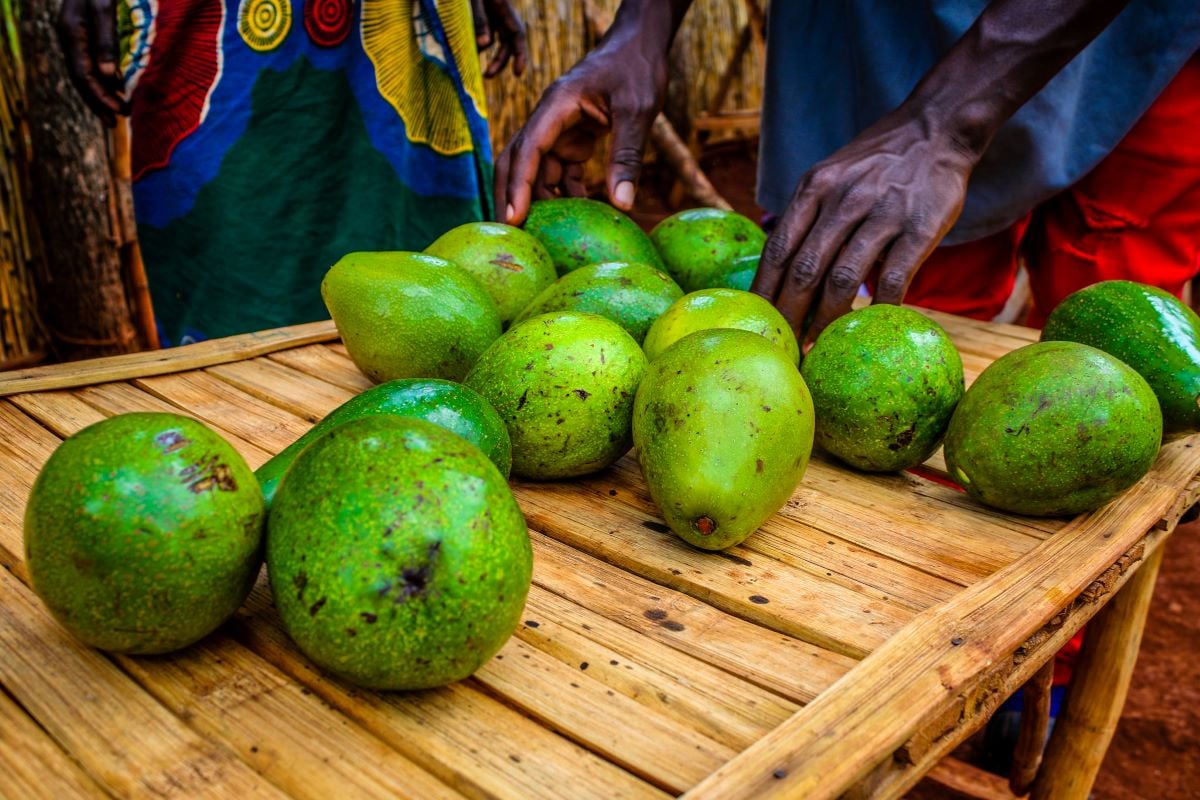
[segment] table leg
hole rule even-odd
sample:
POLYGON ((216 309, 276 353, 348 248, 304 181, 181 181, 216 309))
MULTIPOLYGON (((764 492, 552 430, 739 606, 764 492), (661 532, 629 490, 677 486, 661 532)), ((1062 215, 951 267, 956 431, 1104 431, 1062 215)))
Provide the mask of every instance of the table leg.
POLYGON ((1063 709, 1056 721, 1032 794, 1033 800, 1087 800, 1120 716, 1134 667, 1164 547, 1160 545, 1121 589, 1087 626, 1083 647, 1063 709))

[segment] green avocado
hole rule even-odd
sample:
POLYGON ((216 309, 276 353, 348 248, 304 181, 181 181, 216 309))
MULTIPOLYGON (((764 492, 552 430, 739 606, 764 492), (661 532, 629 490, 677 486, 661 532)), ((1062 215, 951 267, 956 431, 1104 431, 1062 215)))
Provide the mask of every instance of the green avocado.
POLYGON ((519 621, 531 582, 532 554, 524 519, 502 475, 476 446, 425 420, 391 416, 373 416, 346 422, 320 437, 298 457, 279 490, 268 523, 266 558, 273 595, 285 630, 307 656, 324 669, 359 685, 377 689, 420 689, 444 685, 471 675, 501 648, 519 621))
POLYGON ((651 240, 641 228, 622 212, 603 202, 582 198, 556 198, 533 202, 523 228, 541 242, 551 257, 560 276, 586 265, 615 261, 622 261, 645 264, 665 272, 665 267, 651 240))
POLYGON ((706 330, 687 336, 650 364, 636 396, 633 433, 639 461, 651 495, 671 529, 692 546, 718 551, 739 544, 784 505, 804 475, 814 440, 814 414, 811 396, 797 368, 781 350, 754 333, 731 329, 706 330))
POLYGON ((725 328, 741 329, 759 334, 781 348, 795 366, 800 362, 800 349, 794 334, 784 318, 767 300, 749 292, 733 289, 715 288, 693 292, 676 301, 652 324, 642 345, 648 359, 652 361, 673 344, 689 334, 702 330, 725 328))
POLYGON ((458 435, 480 448, 493 462, 504 476, 508 476, 511 466, 511 445, 504 423, 494 409, 476 392, 460 384, 438 379, 405 379, 385 383, 362 392, 335 409, 294 442, 255 471, 269 511, 280 481, 288 468, 309 444, 333 428, 350 420, 372 415, 383 414, 424 419, 458 435))
POLYGON ((490 402, 506 423, 512 443, 513 473, 526 479, 544 480, 574 477, 603 469, 624 455, 631 446, 631 418, 634 395, 645 368, 645 358, 637 343, 617 323, 592 313, 557 312, 537 316, 515 325, 482 356, 464 382, 490 402))
POLYGON ((822 448, 858 469, 881 472, 907 469, 925 461, 939 446, 953 412, 964 392, 963 368, 959 353, 941 326, 917 312, 900 306, 879 304, 856 310, 834 321, 822 333, 803 361, 802 373, 811 392, 816 412, 816 441, 822 448))
POLYGON ((991 364, 969 389, 953 414, 945 439, 945 458, 950 476, 979 501, 1007 512, 1039 516, 1072 515, 1098 508, 1138 481, 1153 465, 1161 442, 1162 418, 1157 399, 1145 380, 1123 362, 1093 347, 1072 342, 1042 342, 1019 348, 991 364))
POLYGON ((321 285, 321 294, 355 365, 375 383, 401 378, 428 377, 461 380, 479 356, 501 333, 501 320, 494 301, 474 277, 447 260, 422 253, 402 252, 364 252, 345 255, 328 271, 321 285))
POLYGON ((532 299, 553 283, 557 276, 554 265, 545 249, 536 238, 519 228, 492 222, 473 222, 461 225, 444 234, 426 248, 425 253, 451 261, 473 275, 494 300, 504 325, 508 325, 532 299))
POLYGON ((736 257, 715 271, 711 283, 711 288, 725 288, 749 291, 752 285, 759 266, 761 253, 752 254, 736 257))
POLYGON ((1045 341, 1065 340, 1091 345, 1122 360, 1144 377, 1154 391, 1161 405, 1166 434, 1200 432, 1200 317, 1182 301, 1161 289, 1129 281, 1105 281, 1087 287, 1068 296, 1055 308, 1046 321, 1041 338, 1045 341))
POLYGON ((690 292, 719 286, 720 277, 726 273, 735 259, 747 256, 759 256, 765 244, 766 235, 758 225, 736 212, 713 208, 696 208, 678 212, 659 223, 651 232, 650 237, 661 256, 669 273, 685 291, 690 292))
POLYGON ((522 312, 517 321, 553 311, 575 311, 599 314, 620 324, 640 345, 652 323, 684 294, 669 276, 651 266, 624 262, 608 262, 580 268, 565 275, 544 291, 522 312))
POLYGON ((110 651, 135 654, 166 653, 186 646, 210 633, 235 612, 250 591, 261 564, 261 538, 264 514, 261 491, 247 463, 224 439, 196 420, 168 413, 129 413, 95 423, 65 440, 52 454, 35 480, 26 510, 24 528, 26 562, 34 590, 65 629, 88 645, 110 651))

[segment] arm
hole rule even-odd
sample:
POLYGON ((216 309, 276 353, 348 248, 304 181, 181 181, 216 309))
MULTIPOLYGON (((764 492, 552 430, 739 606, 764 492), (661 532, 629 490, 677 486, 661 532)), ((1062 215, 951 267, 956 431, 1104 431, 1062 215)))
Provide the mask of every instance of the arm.
POLYGON ((882 263, 874 302, 900 303, 917 269, 950 229, 961 211, 970 175, 998 128, 1110 23, 1129 0, 1066 0, 1048 4, 1035 0, 994 0, 946 55, 930 70, 901 105, 802 176, 778 228, 768 240, 752 290, 776 303, 800 337, 807 312, 817 303, 808 338, 810 343, 830 321, 849 311, 856 292, 876 262, 882 263))
POLYGON ((122 94, 123 82, 117 68, 118 54, 116 15, 113 0, 64 0, 57 22, 59 41, 65 60, 68 74, 76 90, 87 105, 108 128, 116 124, 116 115, 128 113, 127 103, 122 94))
POLYGON ((494 190, 496 211, 506 223, 521 224, 532 200, 555 195, 583 196, 582 167, 594 151, 597 141, 610 129, 613 136, 607 173, 607 192, 614 205, 626 211, 632 206, 645 144, 652 122, 663 103, 667 78, 667 57, 670 44, 692 0, 624 0, 610 28, 593 51, 547 89, 523 128, 516 135, 497 160, 494 190))
POLYGON ((501 73, 511 59, 513 63, 513 76, 520 76, 527 66, 527 44, 524 23, 511 0, 472 0, 472 8, 476 33, 476 42, 480 52, 498 41, 499 45, 489 62, 484 73, 485 78, 493 78, 501 73))

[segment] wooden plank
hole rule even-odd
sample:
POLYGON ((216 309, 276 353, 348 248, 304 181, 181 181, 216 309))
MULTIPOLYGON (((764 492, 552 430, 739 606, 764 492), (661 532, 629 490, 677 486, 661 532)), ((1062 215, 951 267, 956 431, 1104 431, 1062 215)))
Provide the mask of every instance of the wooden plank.
POLYGON ((588 677, 658 713, 690 727, 736 750, 741 750, 785 720, 798 708, 797 704, 647 636, 608 619, 537 585, 531 588, 523 624, 515 633, 522 641, 575 668, 587 664, 588 677))
POLYGON ((222 364, 205 371, 265 402, 278 407, 314 423, 354 396, 355 392, 349 391, 265 358, 222 364))
POLYGON ((186 346, 76 362, 37 367, 0 374, 0 397, 19 393, 71 388, 106 382, 185 371, 259 356, 296 346, 336 340, 337 332, 332 320, 311 323, 213 340, 186 346))
POLYGON ((255 652, 310 689, 316 695, 453 788, 472 797, 560 798, 566 786, 574 798, 662 798, 666 795, 649 784, 550 731, 506 705, 482 693, 471 680, 433 691, 380 693, 355 689, 322 675, 303 657, 282 631, 265 587, 259 586, 238 615, 237 633, 255 652))
POLYGON ((534 583, 583 606, 588 610, 798 703, 807 703, 849 671, 857 663, 852 659, 745 621, 684 594, 644 579, 609 564, 605 564, 536 531, 530 531, 535 557, 534 583))
POLYGON ((934 766, 928 774, 928 779, 954 792, 981 800, 1016 800, 1017 795, 1012 793, 1003 778, 955 758, 947 757, 934 766))
POLYGON ((215 797, 266 798, 283 797, 278 791, 228 751, 201 738, 136 685, 109 660, 70 637, 50 616, 28 588, 4 570, 0 570, 0 682, 43 728, 106 790, 123 797, 215 797))
POLYGON ((218 634, 175 654, 153 658, 119 658, 122 667, 164 705, 210 741, 222 743, 290 797, 317 800, 336 797, 388 798, 403 797, 438 798, 447 800, 461 796, 228 637, 218 634))
POLYGON ((1017 561, 960 593, 952 600, 922 613, 897 636, 873 653, 831 689, 687 793, 692 797, 836 797, 904 743, 921 725, 952 704, 955 696, 978 682, 995 666, 996 653, 1013 652, 1143 537, 1195 475, 1200 464, 1191 451, 1172 445, 1165 446, 1152 473, 1133 490, 1096 512, 1082 516, 1017 561))
POLYGON ((0 691, 0 775, 4 775, 0 795, 31 800, 60 800, 64 798, 103 798, 107 796, 4 691, 0 691))
POLYGON ((373 382, 360 372, 349 358, 322 345, 314 345, 280 351, 267 356, 272 360, 355 393, 360 392, 373 386, 373 382))
POLYGON ((752 561, 742 547, 714 553, 692 548, 670 532, 661 521, 621 503, 603 501, 579 485, 515 483, 513 489, 531 527, 568 544, 670 588, 682 591, 749 621, 852 657, 861 657, 884 642, 910 619, 914 612, 896 604, 852 590, 754 553, 752 561), (569 518, 562 514, 563 508, 572 508, 569 518))

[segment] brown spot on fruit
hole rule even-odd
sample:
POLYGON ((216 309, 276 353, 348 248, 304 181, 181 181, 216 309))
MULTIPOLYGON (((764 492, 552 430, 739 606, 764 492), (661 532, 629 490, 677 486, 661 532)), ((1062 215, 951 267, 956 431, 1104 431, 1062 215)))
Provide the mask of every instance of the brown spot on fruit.
POLYGON ((692 528, 704 536, 711 535, 717 528, 717 524, 711 517, 704 515, 692 521, 692 528))
POLYGON ((179 431, 164 431, 156 437, 155 441, 159 446, 164 454, 171 454, 181 449, 191 443, 191 440, 183 436, 179 431))
POLYGON ((310 606, 309 611, 310 616, 315 616, 323 607, 327 602, 327 597, 322 597, 310 606))

